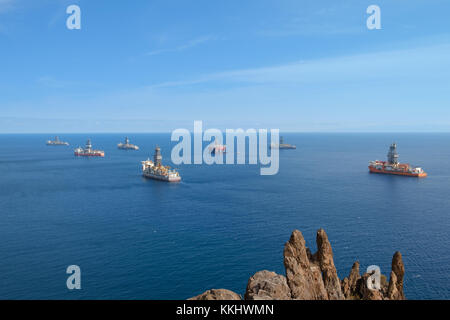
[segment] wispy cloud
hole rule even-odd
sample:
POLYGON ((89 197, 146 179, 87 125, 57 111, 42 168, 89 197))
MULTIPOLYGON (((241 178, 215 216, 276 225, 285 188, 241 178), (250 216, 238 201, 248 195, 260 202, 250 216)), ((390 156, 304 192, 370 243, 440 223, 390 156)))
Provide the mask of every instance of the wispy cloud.
POLYGON ((170 52, 177 52, 186 50, 194 47, 204 43, 215 39, 215 37, 211 36, 203 36, 191 40, 186 43, 173 48, 161 49, 150 51, 145 54, 148 56, 152 56, 170 52))
MULTIPOLYGON (((4 13, 6 13, 14 8, 15 2, 16 4, 17 0, 0 0, 0 15, 4 13)), ((1 23, 2 22, 0 19, 0 31, 0 35, 7 35, 9 32, 8 28, 6 26, 1 23)))
POLYGON ((366 81, 369 77, 372 81, 381 80, 385 81, 389 79, 409 81, 416 80, 421 83, 423 75, 433 74, 434 69, 434 78, 444 74, 442 69, 448 69, 449 63, 450 43, 438 45, 360 54, 305 61, 298 61, 286 64, 249 69, 241 69, 202 75, 194 78, 177 81, 172 81, 151 85, 150 88, 163 88, 189 86, 212 82, 247 84, 286 84, 290 85, 307 84, 353 82, 366 81))
POLYGON ((43 76, 39 78, 36 81, 38 84, 46 87, 57 88, 61 88, 65 87, 71 83, 67 82, 64 81, 60 80, 59 80, 51 76, 43 76))
POLYGON ((365 31, 365 21, 360 19, 360 15, 355 10, 355 6, 350 4, 350 2, 340 2, 336 4, 328 4, 320 8, 313 6, 309 6, 300 1, 294 1, 281 9, 278 15, 275 14, 262 22, 257 32, 260 36, 278 37, 301 36, 323 36, 351 34, 357 34, 365 31))
POLYGON ((100 87, 101 85, 97 83, 86 81, 73 81, 61 79, 49 75, 45 75, 40 77, 36 79, 36 84, 40 86, 45 87, 52 89, 59 89, 66 88, 68 89, 76 87, 78 88, 81 87, 85 88, 100 87))
POLYGON ((6 12, 7 11, 13 8, 15 2, 18 2, 15 0, 0 0, 0 13, 6 12))
MULTIPOLYGON (((92 118, 102 119, 109 118, 122 120, 105 123, 104 127, 91 125, 84 130, 99 129, 120 131, 125 129, 143 131, 186 127, 186 121, 197 119, 226 122, 227 127, 271 127, 275 125, 283 130, 324 131, 448 131, 449 106, 450 100, 446 92, 450 67, 450 42, 438 45, 407 48, 324 59, 317 59, 257 68, 239 69, 208 74, 201 76, 118 91, 102 91, 90 96, 72 96, 71 92, 61 95, 62 90, 54 90, 58 95, 30 100, 26 96, 23 100, 2 106, 2 117, 17 116, 18 111, 31 117, 42 117, 42 110, 35 105, 45 105, 48 116, 76 118, 83 112, 89 112, 92 118), (163 118, 169 113, 172 122, 158 122, 162 126, 157 128, 142 119, 154 117, 163 118), (124 106, 130 117, 144 117, 136 122, 124 120, 124 106), (262 126, 250 125, 251 121, 259 121, 262 126), (385 119, 384 114, 389 114, 390 122, 385 119)), ((27 127, 27 123, 23 125, 0 122, 0 131, 16 131, 27 127)), ((61 85, 50 77, 43 77, 40 83, 56 86, 61 85)), ((66 122, 65 130, 81 130, 79 125, 66 122)), ((53 126, 43 121, 41 128, 48 128, 53 126)))

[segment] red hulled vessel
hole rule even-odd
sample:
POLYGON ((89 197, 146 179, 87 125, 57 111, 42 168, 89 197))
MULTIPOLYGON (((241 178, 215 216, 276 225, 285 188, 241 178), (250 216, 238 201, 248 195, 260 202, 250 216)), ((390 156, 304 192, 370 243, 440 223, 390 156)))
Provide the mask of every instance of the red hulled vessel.
POLYGON ((418 167, 413 167, 408 164, 403 164, 398 161, 399 156, 397 152, 397 146, 394 142, 390 147, 387 157, 388 157, 387 161, 374 160, 369 163, 369 169, 371 173, 378 173, 399 175, 422 178, 427 176, 427 174, 422 168, 418 167))
POLYGON ((104 157, 105 154, 104 151, 100 150, 96 150, 92 149, 92 147, 91 140, 88 140, 86 144, 85 148, 77 147, 74 151, 75 156, 94 157, 104 157))

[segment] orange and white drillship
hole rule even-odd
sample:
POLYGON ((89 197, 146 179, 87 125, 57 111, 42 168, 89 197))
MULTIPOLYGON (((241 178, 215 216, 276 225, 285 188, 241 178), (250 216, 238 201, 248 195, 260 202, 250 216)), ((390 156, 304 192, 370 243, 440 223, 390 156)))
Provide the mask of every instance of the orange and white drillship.
POLYGON ((77 147, 74 151, 75 156, 95 157, 104 157, 105 154, 104 151, 100 150, 96 150, 92 149, 92 147, 91 140, 88 140, 86 144, 85 148, 77 147))
POLYGON ((381 161, 377 160, 369 162, 369 169, 371 173, 378 173, 399 175, 422 178, 427 176, 427 174, 422 168, 418 167, 413 167, 408 164, 403 164, 398 161, 399 156, 397 152, 397 146, 394 142, 390 147, 387 157, 387 161, 381 161))

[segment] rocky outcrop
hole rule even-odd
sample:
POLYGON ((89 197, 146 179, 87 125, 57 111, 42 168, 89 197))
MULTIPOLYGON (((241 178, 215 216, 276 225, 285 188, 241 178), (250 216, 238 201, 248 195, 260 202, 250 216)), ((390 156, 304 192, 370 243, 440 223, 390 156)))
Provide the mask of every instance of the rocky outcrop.
POLYGON ((341 290, 341 282, 338 277, 336 269, 334 264, 332 248, 327 236, 327 235, 323 229, 320 229, 317 233, 316 237, 316 241, 318 250, 315 256, 318 264, 322 273, 323 282, 328 295, 328 300, 341 300, 345 298, 341 290))
POLYGON ((211 289, 197 296, 193 297, 187 300, 242 300, 240 295, 232 291, 224 289, 211 289))
POLYGON ((310 261, 311 254, 305 245, 305 241, 301 232, 296 229, 292 234, 290 240, 285 244, 284 253, 284 264, 286 271, 287 282, 291 291, 291 295, 293 299, 308 300, 327 300, 328 296, 322 279, 322 275, 319 266, 310 261))
POLYGON ((373 273, 366 273, 358 280, 357 285, 357 292, 353 293, 353 297, 355 297, 364 300, 383 300, 383 295, 380 289, 373 289, 369 283, 373 282, 372 281, 371 277, 376 272, 371 272, 373 273))
POLYGON ((401 300, 405 299, 404 293, 403 290, 403 282, 405 270, 403 262, 401 253, 399 252, 395 252, 395 253, 392 260, 392 270, 391 274, 394 273, 396 277, 395 282, 393 281, 391 277, 390 282, 392 281, 392 285, 395 285, 397 292, 397 294, 393 297, 396 299, 401 299, 401 300))
POLYGON ((348 277, 344 278, 342 282, 342 291, 346 299, 351 299, 353 298, 352 293, 356 292, 357 288, 358 282, 361 278, 359 269, 360 265, 358 261, 356 261, 353 265, 350 273, 348 277))
POLYGON ((405 271, 401 253, 400 252, 396 252, 393 257, 392 262, 392 270, 390 275, 390 279, 386 294, 387 299, 394 300, 404 300, 405 298, 403 290, 403 280, 405 271))
POLYGON ((306 247, 304 238, 300 231, 296 230, 292 233, 290 240, 286 243, 284 251, 284 262, 288 282, 293 299, 312 300, 341 300, 345 298, 341 288, 341 282, 338 277, 333 258, 332 247, 324 230, 321 229, 317 231, 316 240, 318 251, 314 254, 306 247))
POLYGON ((348 278, 344 278, 342 282, 342 290, 346 299, 378 300, 401 300, 405 299, 403 291, 403 286, 404 266, 400 252, 396 252, 393 257, 392 262, 392 271, 391 271, 389 284, 387 284, 386 279, 382 274, 380 278, 380 289, 373 289, 373 277, 376 272, 366 273, 360 276, 359 271, 359 262, 355 262, 348 278))
POLYGON ((394 271, 391 271, 390 278, 390 280, 388 288, 387 297, 391 300, 396 300, 400 298, 400 295, 397 289, 397 279, 396 275, 394 271))
POLYGON ((245 295, 245 300, 291 300, 291 292, 289 287, 287 283, 286 277, 269 271, 265 270, 258 272, 249 279, 245 295))
MULTIPOLYGON (((405 270, 401 254, 397 251, 392 258, 392 270, 388 284, 385 277, 379 273, 379 269, 360 275, 360 265, 358 261, 354 263, 349 275, 341 281, 338 277, 334 263, 332 247, 324 230, 320 229, 316 233, 317 252, 313 254, 307 247, 302 233, 295 229, 284 248, 284 264, 286 272, 286 277, 266 270, 258 272, 249 279, 244 298, 248 300, 337 300, 350 299, 377 300, 401 300, 405 299, 403 291, 403 282, 405 270), (380 276, 380 281, 374 281, 374 276, 380 276)), ((217 290, 209 290, 202 294, 190 299, 195 300, 241 300, 240 295, 228 290, 221 289, 217 290)))

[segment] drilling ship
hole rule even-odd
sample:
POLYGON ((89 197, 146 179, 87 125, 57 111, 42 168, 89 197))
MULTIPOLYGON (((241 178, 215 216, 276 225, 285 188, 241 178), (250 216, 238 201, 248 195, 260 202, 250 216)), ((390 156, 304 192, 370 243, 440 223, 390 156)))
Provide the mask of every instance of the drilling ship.
POLYGON ((210 151, 212 155, 219 154, 220 154, 226 153, 226 146, 221 144, 219 144, 218 145, 217 140, 214 145, 209 147, 209 151, 210 151))
POLYGON ((75 156, 94 157, 104 157, 105 154, 104 151, 100 150, 96 150, 92 149, 92 146, 90 138, 86 143, 85 148, 77 147, 74 151, 75 156))
POLYGON ((296 145, 286 144, 285 145, 283 137, 280 137, 280 139, 279 144, 273 143, 271 144, 271 148, 274 149, 296 149, 296 145))
POLYGON ((141 162, 142 166, 143 176, 147 178, 164 181, 169 182, 178 182, 182 180, 179 174, 176 170, 172 169, 168 166, 162 166, 162 158, 159 146, 156 146, 153 162, 149 159, 141 162))
POLYGON ((54 139, 55 140, 48 140, 46 143, 46 145, 51 146, 67 146, 70 144, 67 142, 61 141, 57 135, 54 139))
POLYGON ((130 143, 128 137, 126 137, 124 143, 119 143, 118 146, 119 149, 128 150, 139 150, 139 147, 137 145, 131 144, 130 143))
POLYGON ((422 178, 427 176, 427 174, 422 168, 418 167, 413 167, 408 164, 399 163, 399 156, 397 150, 397 146, 394 142, 390 147, 387 157, 387 161, 381 161, 377 160, 369 162, 369 169, 371 173, 378 173, 399 175, 422 178))

